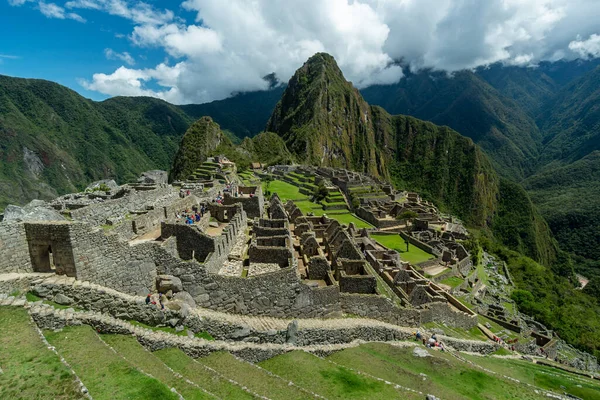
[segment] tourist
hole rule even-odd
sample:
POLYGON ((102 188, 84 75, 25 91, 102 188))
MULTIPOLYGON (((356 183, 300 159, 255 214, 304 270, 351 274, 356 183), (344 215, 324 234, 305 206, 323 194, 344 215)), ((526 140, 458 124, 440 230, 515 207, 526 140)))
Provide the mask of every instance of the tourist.
POLYGON ((161 307, 161 310, 164 310, 163 298, 163 294, 161 293, 159 293, 159 303, 161 307))
POLYGON ((201 217, 199 213, 196 212, 195 216, 195 220, 196 222, 200 222, 201 217))
POLYGON ((149 305, 151 302, 151 294, 152 293, 148 294, 145 301, 146 305, 149 305))

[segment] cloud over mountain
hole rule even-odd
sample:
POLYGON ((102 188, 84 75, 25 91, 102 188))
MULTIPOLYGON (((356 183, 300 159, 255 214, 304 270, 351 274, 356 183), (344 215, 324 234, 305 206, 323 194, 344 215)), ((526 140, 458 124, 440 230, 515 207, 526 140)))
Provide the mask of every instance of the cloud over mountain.
MULTIPOLYGON (((132 55, 136 49, 159 49, 169 58, 153 68, 133 69, 123 66, 114 71, 103 71, 83 82, 85 87, 108 95, 133 94, 157 96, 177 103, 209 101, 229 96, 232 92, 265 89, 268 84, 262 77, 271 72, 284 82, 303 61, 316 52, 324 51, 333 55, 348 78, 358 87, 396 82, 403 74, 399 62, 414 69, 429 68, 452 71, 500 62, 512 65, 533 65, 542 60, 598 56, 600 3, 596 0, 350 0, 228 0, 187 0, 179 4, 165 3, 165 9, 142 2, 123 0, 71 0, 59 7, 64 10, 106 13, 128 19, 132 24, 129 40, 132 55)), ((9 0, 14 5, 24 4, 27 0, 9 0)))

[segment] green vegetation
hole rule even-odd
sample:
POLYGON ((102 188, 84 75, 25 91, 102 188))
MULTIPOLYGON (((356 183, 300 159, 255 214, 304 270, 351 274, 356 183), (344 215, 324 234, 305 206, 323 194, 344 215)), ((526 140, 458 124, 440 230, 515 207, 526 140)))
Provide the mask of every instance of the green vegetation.
POLYGON ((462 278, 457 277, 453 276, 454 277, 451 277, 441 280, 440 283, 447 285, 453 288, 458 286, 462 284, 464 281, 464 279, 462 278))
POLYGON ((504 176, 519 180, 532 170, 533 164, 540 151, 541 135, 533 117, 527 114, 521 106, 511 99, 504 96, 483 79, 471 71, 461 71, 449 76, 442 71, 436 72, 427 70, 415 73, 393 85, 373 86, 362 90, 362 94, 369 103, 381 106, 390 114, 406 114, 441 125, 446 125, 472 140, 484 149, 499 172, 504 176))
POLYGON ((234 384, 222 377, 217 373, 207 368, 188 356, 180 350, 175 348, 170 348, 157 351, 153 353, 156 356, 176 372, 183 375, 187 379, 202 387, 206 390, 224 399, 249 399, 254 397, 244 391, 241 387, 234 384))
POLYGON ((140 98, 116 98, 97 103, 82 97, 70 89, 48 81, 15 78, 0 76, 0 134, 3 138, 0 155, 0 211, 9 203, 22 204, 34 198, 50 199, 66 192, 82 190, 92 181, 107 178, 113 178, 122 183, 134 180, 141 171, 158 168, 168 169, 182 134, 193 120, 178 108, 158 99, 140 98), (30 168, 38 172, 32 175, 30 168))
POLYGON ((561 393, 565 392, 584 399, 600 398, 600 385, 597 381, 562 371, 557 369, 531 363, 526 361, 510 359, 504 359, 488 356, 484 357, 469 355, 463 355, 463 357, 497 373, 509 376, 519 380, 524 383, 530 384, 545 389, 561 393))
POLYGON ((298 187, 286 182, 279 180, 274 180, 270 182, 263 181, 263 191, 269 190, 273 194, 277 193, 277 194, 284 203, 288 200, 298 200, 307 199, 306 195, 301 194, 298 187))
POLYGON ((203 117, 192 124, 183 137, 178 151, 174 160, 173 166, 170 172, 170 180, 186 180, 199 167, 205 162, 207 156, 211 155, 225 139, 218 124, 214 123, 210 117, 203 117))
POLYGON ((0 376, 0 399, 40 399, 44 398, 61 399, 73 399, 84 398, 73 376, 67 367, 62 364, 58 356, 51 352, 42 341, 26 310, 19 307, 0 307, 0 356, 0 365, 2 369, 0 376))
MULTIPOLYGON (((549 224, 562 249, 572 252, 582 257, 598 261, 600 257, 600 247, 591 244, 600 242, 600 211, 597 206, 600 195, 600 151, 596 151, 571 164, 539 173, 528 179, 524 183, 532 198, 549 224)), ((577 270, 587 276, 600 273, 600 265, 591 265, 587 268, 584 260, 579 259, 576 265, 577 270)))
POLYGON ((347 368, 330 363, 315 356, 301 351, 293 351, 259 363, 260 366, 316 393, 326 398, 337 399, 365 398, 374 399, 407 398, 413 398, 412 393, 399 391, 381 381, 359 374, 347 368))
MULTIPOLYGON (((237 359, 229 353, 220 352, 218 353, 212 353, 210 356, 198 359, 198 362, 216 370, 227 378, 232 379, 256 393, 274 400, 288 400, 305 399, 312 396, 295 386, 289 385, 289 381, 269 374, 265 371, 258 367, 237 359)), ((275 374, 280 374, 276 371, 275 374)))
POLYGON ((240 147, 250 152, 252 159, 251 161, 269 165, 281 165, 290 164, 293 160, 293 156, 288 150, 283 140, 277 134, 270 132, 262 132, 251 139, 246 137, 240 146, 240 147))
POLYGON ((207 399, 214 398, 205 392, 189 383, 181 377, 176 376, 163 362, 152 353, 147 350, 139 343, 135 337, 129 336, 105 334, 100 336, 102 340, 115 350, 136 368, 151 375, 169 387, 173 387, 186 399, 207 399))
POLYGON ((305 215, 309 213, 319 216, 326 214, 330 218, 335 219, 342 224, 354 223, 357 228, 371 228, 372 225, 350 213, 343 210, 334 210, 328 211, 323 209, 323 206, 308 200, 307 196, 300 193, 300 188, 287 182, 279 180, 274 180, 270 181, 262 180, 263 193, 268 191, 272 194, 276 193, 284 203, 288 200, 293 200, 298 207, 305 215))
POLYGON ((592 297, 583 291, 575 289, 571 276, 564 276, 559 272, 568 269, 557 264, 555 268, 548 268, 523 255, 491 241, 486 238, 479 238, 485 250, 499 257, 502 261, 506 262, 517 289, 513 291, 512 298, 515 302, 519 311, 529 315, 557 332, 558 336, 578 348, 600 357, 600 343, 598 339, 600 335, 600 304, 592 297))
POLYGON ((169 387, 155 379, 144 374, 111 350, 107 345, 103 343, 91 327, 87 326, 66 327, 59 332, 45 331, 46 339, 56 348, 86 385, 93 399, 144 399, 155 398, 177 400, 178 396, 170 391, 169 387))
POLYGON ((399 235, 371 234, 370 236, 379 243, 384 246, 399 252, 401 259, 415 265, 435 258, 434 256, 413 245, 409 244, 399 235))
POLYGON ((448 353, 443 353, 427 350, 431 357, 415 357, 412 353, 412 347, 402 348, 380 343, 371 343, 355 348, 347 349, 329 356, 328 359, 340 364, 348 366, 397 384, 448 399, 541 399, 545 397, 541 394, 536 394, 532 388, 514 382, 497 375, 492 375, 458 360, 448 353))

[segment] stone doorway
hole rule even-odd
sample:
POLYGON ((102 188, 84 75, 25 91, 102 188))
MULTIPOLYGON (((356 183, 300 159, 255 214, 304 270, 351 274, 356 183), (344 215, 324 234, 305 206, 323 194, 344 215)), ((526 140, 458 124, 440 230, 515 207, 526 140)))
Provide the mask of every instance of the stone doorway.
POLYGON ((32 265, 35 272, 39 272, 48 273, 55 272, 55 268, 54 259, 52 251, 52 246, 44 244, 38 245, 30 245, 30 252, 32 265))

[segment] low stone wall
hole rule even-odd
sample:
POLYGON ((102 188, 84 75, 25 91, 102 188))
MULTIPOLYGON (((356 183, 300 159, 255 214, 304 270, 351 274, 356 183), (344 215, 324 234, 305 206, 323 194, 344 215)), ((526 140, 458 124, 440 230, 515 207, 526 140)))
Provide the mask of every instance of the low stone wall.
POLYGON ((287 317, 326 317, 340 314, 339 292, 333 290, 325 291, 311 288, 301 282, 294 269, 290 267, 278 271, 247 278, 232 277, 203 273, 202 268, 192 263, 183 263, 168 273, 179 277, 182 281, 184 289, 193 296, 198 305, 219 311, 223 311, 247 315, 263 315, 282 318, 287 317))
POLYGON ((523 330, 520 326, 512 324, 511 323, 494 317, 489 315, 484 316, 495 322, 501 326, 514 332, 520 333, 523 330))
POLYGON ((380 295, 371 295, 357 294, 341 293, 340 297, 342 309, 345 313, 376 319, 385 322, 402 326, 411 326, 416 327, 421 325, 421 319, 419 310, 400 308, 396 306, 388 299, 380 295))
POLYGON ((28 244, 27 244, 25 227, 23 223, 11 222, 2 222, 0 225, 0 273, 18 272, 19 273, 33 272, 33 268, 31 263, 28 244))
POLYGON ((430 322, 436 322, 445 324, 451 327, 457 327, 468 330, 476 326, 478 322, 476 315, 471 315, 464 312, 453 309, 448 303, 438 302, 433 302, 425 305, 421 312, 421 323, 424 324, 430 322))
POLYGON ((441 256, 440 252, 436 250, 432 247, 427 244, 422 242, 411 236, 403 232, 399 232, 400 235, 404 240, 417 247, 424 251, 437 256, 441 256))

